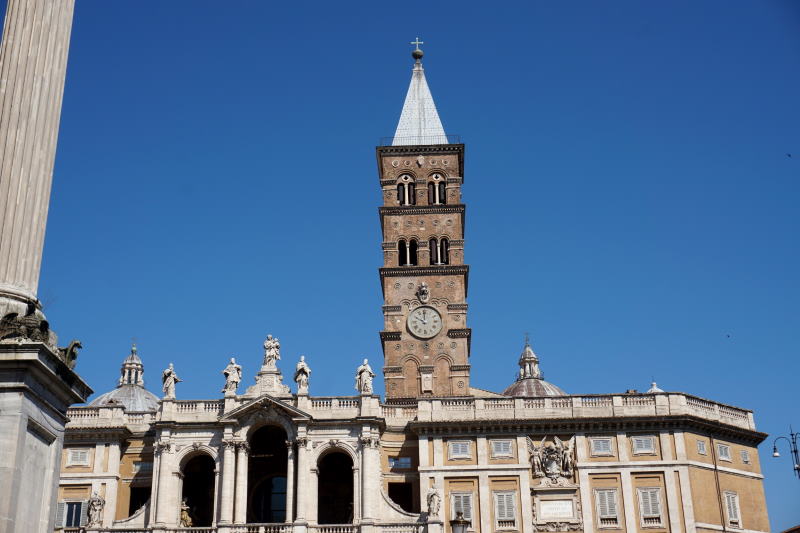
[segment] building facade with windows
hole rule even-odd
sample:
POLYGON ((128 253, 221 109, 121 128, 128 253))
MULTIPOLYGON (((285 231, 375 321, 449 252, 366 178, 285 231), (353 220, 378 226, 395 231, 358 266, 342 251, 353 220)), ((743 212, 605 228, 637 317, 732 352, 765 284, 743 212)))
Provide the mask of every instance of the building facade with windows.
POLYGON ((175 399, 172 369, 164 371, 164 398, 157 398, 143 388, 144 364, 135 347, 123 361, 117 387, 83 407, 70 408, 60 475, 56 529, 98 531, 209 531, 245 533, 445 533, 460 512, 475 533, 552 531, 686 533, 729 531, 769 532, 757 445, 767 436, 756 430, 752 412, 683 393, 663 391, 654 385, 649 391, 599 395, 568 394, 543 378, 538 357, 527 341, 518 360, 518 378, 500 394, 477 388, 471 380, 467 295, 469 268, 465 262, 464 145, 445 133, 430 93, 417 48, 410 85, 395 136, 376 150, 383 205, 379 206, 384 264, 378 271, 384 300, 382 331, 384 395, 372 389, 373 370, 366 360, 356 370, 357 396, 313 397, 307 362, 297 361, 291 381, 282 377, 278 339, 267 337, 260 370, 247 388, 234 360, 227 366, 225 392, 209 399, 175 399))

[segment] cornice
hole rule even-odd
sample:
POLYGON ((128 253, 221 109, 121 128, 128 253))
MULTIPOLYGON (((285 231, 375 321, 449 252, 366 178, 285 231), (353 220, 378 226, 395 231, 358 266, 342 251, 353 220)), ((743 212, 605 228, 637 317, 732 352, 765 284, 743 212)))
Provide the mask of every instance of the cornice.
POLYGON ((434 154, 458 154, 459 167, 461 170, 461 178, 463 182, 465 172, 464 165, 464 156, 465 146, 462 142, 457 144, 429 145, 409 145, 387 146, 380 146, 376 147, 376 158, 380 175, 381 169, 381 156, 402 155, 413 156, 417 155, 434 154))
POLYGON ((401 332, 397 331, 382 331, 378 333, 380 334, 381 341, 386 342, 397 341, 401 340, 401 332))
POLYGON ((379 206, 379 215, 384 216, 414 215, 427 214, 440 214, 455 213, 464 214, 466 205, 462 204, 426 205, 402 206, 379 206))
POLYGON ((452 329, 448 330, 447 335, 450 338, 471 338, 471 328, 464 328, 462 329, 452 329))
POLYGON ((382 295, 385 300, 385 287, 383 283, 384 278, 447 275, 464 275, 464 282, 465 298, 468 294, 468 283, 469 265, 441 265, 439 266, 415 266, 393 267, 380 267, 379 272, 382 289, 382 295))

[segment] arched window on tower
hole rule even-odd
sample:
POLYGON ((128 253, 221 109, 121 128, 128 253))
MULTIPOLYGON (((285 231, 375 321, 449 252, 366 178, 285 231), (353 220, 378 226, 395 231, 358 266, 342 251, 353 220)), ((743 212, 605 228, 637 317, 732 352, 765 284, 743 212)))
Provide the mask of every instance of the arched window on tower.
POLYGON ((438 241, 434 238, 430 238, 429 243, 429 253, 430 265, 436 265, 438 260, 438 241))
POLYGON ((437 239, 432 237, 429 241, 429 245, 430 265, 444 265, 449 264, 449 240, 446 238, 437 239))
POLYGON ((408 263, 408 247, 406 241, 403 239, 401 239, 398 244, 398 266, 406 266, 408 263))
POLYGON ((408 256, 409 260, 408 262, 408 266, 415 266, 418 264, 417 255, 418 247, 418 243, 416 239, 412 239, 409 241, 408 252, 408 256))
POLYGON ((402 206, 410 206, 416 204, 416 195, 414 179, 410 175, 405 175, 400 178, 397 187, 397 196, 398 204, 402 206))
POLYGON ((428 184, 428 203, 431 205, 442 205, 446 204, 446 182, 442 176, 438 174, 433 174, 428 184))

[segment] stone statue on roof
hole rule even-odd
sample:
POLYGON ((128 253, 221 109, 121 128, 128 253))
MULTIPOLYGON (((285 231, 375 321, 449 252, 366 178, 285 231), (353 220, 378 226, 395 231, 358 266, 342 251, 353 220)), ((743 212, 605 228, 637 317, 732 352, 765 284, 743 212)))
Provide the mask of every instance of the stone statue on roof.
POLYGON ((263 344, 264 350, 264 358, 263 365, 269 368, 274 368, 276 365, 276 361, 280 360, 280 343, 278 339, 269 334, 263 344))
POLYGON ((170 363, 167 369, 162 372, 162 389, 164 393, 164 399, 175 399, 175 384, 182 381, 177 375, 174 369, 173 363, 170 363))
POLYGON ((372 381, 375 376, 375 374, 368 363, 368 359, 364 358, 363 362, 357 369, 355 380, 355 388, 362 394, 370 394, 373 392, 372 381))
POLYGON ((235 393, 241 380, 242 374, 242 367, 236 363, 235 358, 231 358, 228 364, 222 372, 226 379, 226 383, 222 391, 224 393, 231 392, 235 393))
POLYGON ((294 380, 297 384, 298 389, 297 390, 298 394, 308 394, 308 384, 311 370, 307 363, 306 363, 303 355, 300 355, 300 361, 297 363, 294 375, 294 380))

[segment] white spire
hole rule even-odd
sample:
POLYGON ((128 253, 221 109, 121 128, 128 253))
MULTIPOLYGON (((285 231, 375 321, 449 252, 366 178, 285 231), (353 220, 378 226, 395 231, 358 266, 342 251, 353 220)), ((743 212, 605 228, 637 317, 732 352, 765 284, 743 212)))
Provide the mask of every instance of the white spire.
POLYGON ((417 38, 416 42, 410 43, 418 46, 411 54, 415 59, 410 85, 406 97, 399 122, 391 145, 448 144, 447 138, 427 83, 421 61, 423 54, 418 45, 423 43, 417 38))

